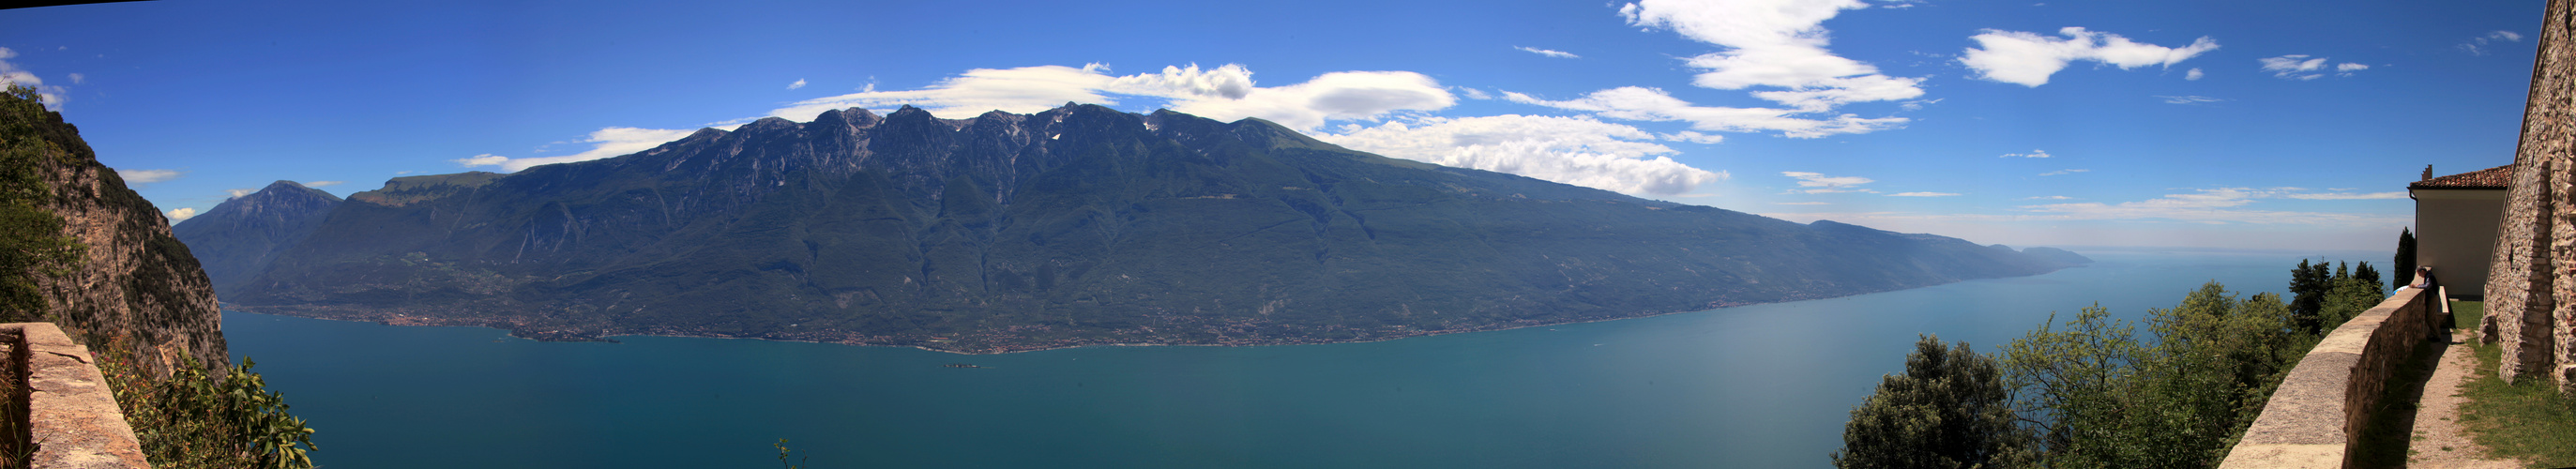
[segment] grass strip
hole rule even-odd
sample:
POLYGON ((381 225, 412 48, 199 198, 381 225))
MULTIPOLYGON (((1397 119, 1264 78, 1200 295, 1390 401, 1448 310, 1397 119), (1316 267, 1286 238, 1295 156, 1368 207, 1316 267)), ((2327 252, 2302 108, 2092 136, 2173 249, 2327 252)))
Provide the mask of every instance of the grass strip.
POLYGON ((2519 383, 2507 384, 2498 377, 2501 347, 2493 344, 2475 345, 2480 367, 2463 389, 2462 422, 2474 440, 2500 457, 2519 459, 2534 468, 2576 467, 2576 400, 2559 393, 2555 384, 2544 378, 2526 379, 2519 383))

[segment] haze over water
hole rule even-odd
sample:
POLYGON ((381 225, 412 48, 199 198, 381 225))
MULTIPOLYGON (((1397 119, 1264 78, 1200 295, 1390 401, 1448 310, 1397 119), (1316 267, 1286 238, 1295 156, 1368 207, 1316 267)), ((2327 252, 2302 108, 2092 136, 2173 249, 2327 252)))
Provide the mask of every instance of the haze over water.
POLYGON ((2057 312, 2064 318, 2095 302, 2132 321, 2213 279, 2243 293, 2281 291, 2300 256, 2386 263, 2386 252, 2248 253, 2080 251, 2099 263, 2038 276, 1978 281, 1835 299, 1741 307, 1636 319, 1350 344, 1255 347, 1106 347, 970 356, 897 348, 699 338, 622 337, 623 344, 533 342, 484 328, 406 327, 226 312, 224 327, 236 359, 248 356, 317 432, 316 462, 338 467, 753 467, 776 463, 770 443, 782 437, 813 467, 1825 467, 1849 412, 1884 374, 1899 371, 1917 333, 1933 333, 1989 353, 2057 312))

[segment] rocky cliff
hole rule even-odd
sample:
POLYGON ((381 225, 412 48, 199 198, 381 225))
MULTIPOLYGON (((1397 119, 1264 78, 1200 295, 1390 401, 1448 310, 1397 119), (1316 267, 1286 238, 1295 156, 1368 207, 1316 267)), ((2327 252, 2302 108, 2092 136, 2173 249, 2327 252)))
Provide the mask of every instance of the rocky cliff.
POLYGON ((26 96, 0 97, 0 146, 11 174, 32 179, 22 181, 44 189, 22 201, 60 218, 59 234, 85 247, 80 257, 71 265, 33 269, 21 278, 32 278, 48 309, 42 315, 95 347, 106 346, 135 351, 140 365, 162 374, 185 357, 193 357, 220 372, 229 361, 212 286, 187 247, 171 235, 171 228, 157 208, 128 188, 114 170, 99 163, 74 126, 63 121, 59 113, 47 111, 26 96))

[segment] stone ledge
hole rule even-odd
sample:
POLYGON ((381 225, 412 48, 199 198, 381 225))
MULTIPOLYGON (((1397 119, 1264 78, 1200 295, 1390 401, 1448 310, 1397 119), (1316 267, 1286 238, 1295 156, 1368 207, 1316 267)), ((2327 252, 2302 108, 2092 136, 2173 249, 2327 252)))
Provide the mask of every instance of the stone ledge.
POLYGON ((0 323, 0 345, 10 350, 9 379, 17 385, 9 397, 25 409, 24 435, 5 435, 17 441, 33 443, 31 468, 150 468, 138 441, 89 351, 74 342, 52 323, 0 323))
POLYGON ((2421 342, 2447 332, 2433 303, 2442 299, 2417 288, 2399 292, 2330 332, 2287 375, 2250 428, 2219 467, 2229 469, 2278 468, 2337 468, 2350 466, 2357 434, 2366 427, 2384 392, 2389 378, 2421 342))

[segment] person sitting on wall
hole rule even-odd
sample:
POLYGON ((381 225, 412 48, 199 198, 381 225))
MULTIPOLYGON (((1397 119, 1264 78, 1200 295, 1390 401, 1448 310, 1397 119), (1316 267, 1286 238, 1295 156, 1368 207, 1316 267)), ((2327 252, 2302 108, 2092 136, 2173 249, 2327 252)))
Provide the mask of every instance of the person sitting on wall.
POLYGON ((2414 279, 2410 284, 2399 287, 2396 291, 2404 291, 2408 289, 2428 289, 2432 284, 2432 267, 2428 266, 2419 266, 2416 270, 2414 279))

